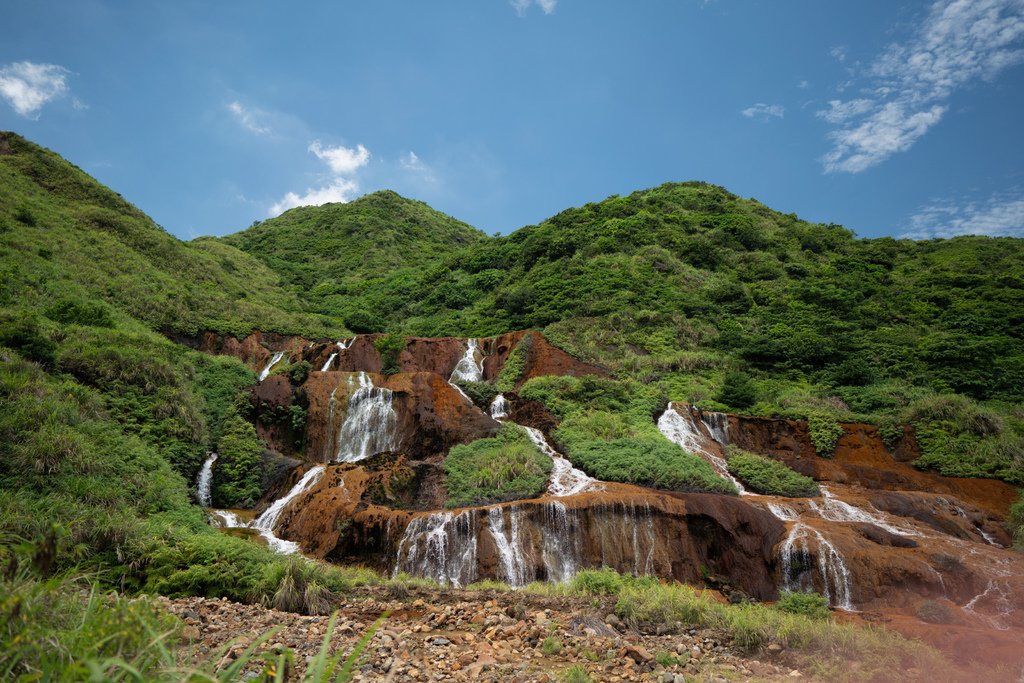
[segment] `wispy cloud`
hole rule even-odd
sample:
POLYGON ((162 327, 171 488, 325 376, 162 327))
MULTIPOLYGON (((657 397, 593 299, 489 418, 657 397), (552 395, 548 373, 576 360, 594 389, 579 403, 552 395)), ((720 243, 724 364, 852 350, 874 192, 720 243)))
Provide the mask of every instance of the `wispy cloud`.
POLYGON ((361 144, 354 148, 347 148, 342 146, 334 147, 323 147, 318 139, 309 144, 308 150, 327 163, 333 173, 340 175, 349 175, 367 164, 370 158, 370 152, 361 144))
POLYGON ((257 135, 266 135, 272 132, 271 127, 263 122, 264 116, 263 112, 257 109, 248 108, 237 101, 233 101, 226 106, 229 111, 240 125, 247 130, 257 135))
POLYGON ((841 45, 831 48, 830 53, 831 56, 841 63, 845 62, 847 58, 848 52, 846 47, 841 45))
POLYGON ((1024 237, 1024 193, 1018 191, 1014 194, 995 195, 984 201, 967 201, 943 200, 934 202, 922 208, 910 218, 908 230, 901 237, 924 239, 968 234, 973 235, 1024 237))
POLYGON ((510 0, 510 3, 520 17, 524 17, 531 6, 535 5, 541 9, 543 13, 548 15, 552 14, 555 10, 558 0, 510 0))
POLYGON ((8 64, 0 69, 0 94, 19 115, 32 119, 38 119, 41 108, 49 102, 66 94, 69 90, 67 83, 68 70, 63 67, 52 64, 45 64, 23 61, 8 64))
POLYGON ((758 103, 741 111, 742 115, 749 118, 759 118, 764 121, 768 121, 772 118, 783 118, 785 111, 784 105, 775 104, 758 103))
POLYGON ((804 80, 799 81, 796 87, 799 89, 805 89, 809 87, 810 86, 810 82, 808 80, 804 79, 804 80))
POLYGON ((301 206, 317 206, 334 202, 342 203, 351 201, 359 191, 358 183, 352 176, 369 162, 370 152, 361 144, 354 148, 348 148, 343 146, 331 147, 324 147, 318 139, 308 145, 308 151, 327 164, 331 177, 327 184, 318 188, 309 188, 302 194, 289 192, 280 200, 272 205, 269 210, 269 216, 275 216, 289 209, 301 206))
MULTIPOLYGON (((943 117, 949 108, 948 101, 954 92, 979 79, 992 80, 1005 68, 1024 61, 1024 50, 1019 48, 1024 32, 1024 0, 939 0, 931 6, 921 24, 907 42, 890 45, 861 76, 864 96, 846 102, 835 100, 818 116, 841 127, 830 134, 834 146, 823 158, 825 172, 859 173, 886 160, 893 155, 907 150, 943 117)), ((846 51, 833 49, 833 56, 845 62, 846 51)))
POLYGON ((410 151, 400 157, 399 166, 404 170, 415 174, 424 181, 432 184, 438 181, 437 175, 432 167, 428 165, 413 151, 410 151))

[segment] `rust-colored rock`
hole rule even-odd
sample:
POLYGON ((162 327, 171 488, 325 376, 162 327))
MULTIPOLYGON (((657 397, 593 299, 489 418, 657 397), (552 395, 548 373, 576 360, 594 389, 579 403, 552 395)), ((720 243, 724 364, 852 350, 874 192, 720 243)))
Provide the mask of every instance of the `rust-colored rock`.
POLYGON ((484 378, 489 381, 496 380, 509 356, 519 343, 528 337, 527 343, 529 347, 523 371, 516 384, 516 389, 530 379, 541 376, 552 375, 584 376, 589 375, 606 376, 610 374, 606 368, 583 362, 551 344, 542 334, 536 331, 518 331, 483 340, 483 346, 486 355, 483 364, 484 378))

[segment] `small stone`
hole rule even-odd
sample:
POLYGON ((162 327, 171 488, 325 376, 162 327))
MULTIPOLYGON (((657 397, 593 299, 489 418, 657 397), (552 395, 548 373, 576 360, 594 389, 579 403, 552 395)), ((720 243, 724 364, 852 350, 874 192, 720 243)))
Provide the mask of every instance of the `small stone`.
POLYGON ((802 674, 797 670, 793 670, 787 675, 791 678, 798 678, 802 677, 802 674))
POLYGON ((767 646, 767 650, 771 652, 779 652, 783 650, 782 646, 777 643, 772 643, 767 646))
POLYGON ((436 637, 431 640, 432 644, 436 646, 446 646, 451 645, 451 641, 444 637, 436 637))

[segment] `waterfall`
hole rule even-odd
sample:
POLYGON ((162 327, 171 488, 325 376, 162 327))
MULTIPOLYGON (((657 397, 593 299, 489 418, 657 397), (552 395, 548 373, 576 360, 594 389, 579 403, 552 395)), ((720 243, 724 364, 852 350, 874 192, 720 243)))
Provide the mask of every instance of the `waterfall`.
POLYGON ((498 554, 500 567, 499 578, 515 588, 528 584, 533 577, 528 569, 521 534, 523 511, 519 506, 512 506, 506 523, 505 507, 496 506, 487 510, 488 528, 494 540, 498 554))
POLYGON ((260 373, 258 377, 258 381, 262 381, 268 377, 273 367, 284 357, 285 353, 284 351, 279 351, 274 354, 265 368, 260 373))
POLYGON ((785 522, 792 521, 797 521, 799 517, 796 511, 784 504, 773 502, 768 502, 766 505, 770 512, 778 519, 785 522))
POLYGON ((896 527, 885 520, 880 513, 868 511, 854 506, 835 498, 826 486, 819 485, 823 501, 821 506, 812 500, 808 503, 810 508, 819 514, 822 519, 838 522, 859 522, 872 524, 894 534, 904 536, 919 536, 920 534, 896 527))
POLYGON ((479 362, 477 358, 478 348, 478 340, 474 339, 469 339, 465 353, 453 370, 449 379, 450 382, 461 381, 471 381, 476 382, 483 380, 482 358, 479 362))
POLYGON ((490 414, 493 419, 498 420, 508 418, 508 404, 503 394, 497 394, 490 405, 490 414))
POLYGON ((567 581, 578 571, 582 562, 582 528, 575 509, 570 511, 561 501, 551 501, 543 505, 541 524, 541 555, 547 580, 557 582, 567 581))
POLYGON ((727 416, 721 413, 709 413, 701 422, 709 432, 711 436, 704 436, 690 410, 686 410, 684 415, 676 411, 670 402, 667 408, 658 421, 657 426, 664 436, 683 449, 700 457, 709 463, 719 475, 733 483, 741 495, 750 495, 739 481, 728 472, 726 460, 715 452, 708 442, 716 442, 722 449, 728 443, 727 428, 727 416))
POLYGON ((200 504, 204 507, 211 507, 212 466, 218 457, 216 453, 209 453, 198 475, 196 484, 197 496, 200 504))
MULTIPOLYGON (((334 460, 341 462, 356 462, 378 453, 396 450, 398 446, 396 442, 397 414, 392 405, 393 392, 387 389, 376 387, 364 371, 348 378, 349 392, 346 415, 337 437, 334 460), (359 387, 353 390, 356 381, 359 387)), ((333 420, 333 393, 329 417, 333 420)))
POLYGON ((849 611, 854 611, 851 596, 850 572, 838 550, 816 529, 798 521, 793 524, 781 550, 781 562, 785 589, 790 591, 805 590, 814 590, 815 586, 809 572, 813 564, 809 541, 812 537, 816 544, 817 568, 822 584, 822 593, 832 606, 849 611), (798 563, 794 566, 793 558, 798 558, 798 563))
POLYGON ((274 551, 283 554, 296 553, 299 549, 298 543, 280 539, 274 535, 274 529, 280 516, 288 504, 296 497, 314 485, 322 475, 325 468, 322 464, 311 468, 303 476, 288 492, 285 496, 276 500, 258 517, 252 522, 251 527, 259 531, 274 551))
POLYGON ((394 574, 405 572, 410 574, 434 579, 443 584, 461 587, 473 582, 477 575, 477 522, 475 510, 465 510, 457 515, 451 512, 438 512, 414 518, 406 528, 398 545, 394 574))
POLYGON ((328 359, 322 367, 320 371, 324 372, 328 371, 333 363, 338 354, 339 353, 335 352, 331 353, 328 359))
POLYGON ((598 482, 573 466, 570 462, 550 446, 541 431, 535 428, 518 425, 525 431, 532 442, 546 455, 552 459, 552 469, 548 493, 554 496, 563 497, 583 492, 598 482))
POLYGON ((339 340, 336 344, 340 351, 344 351, 349 349, 356 338, 356 336, 354 336, 347 340, 339 340))
POLYGON ((210 510, 209 518, 211 525, 220 528, 237 528, 246 527, 247 525, 241 521, 235 513, 227 510, 210 510))

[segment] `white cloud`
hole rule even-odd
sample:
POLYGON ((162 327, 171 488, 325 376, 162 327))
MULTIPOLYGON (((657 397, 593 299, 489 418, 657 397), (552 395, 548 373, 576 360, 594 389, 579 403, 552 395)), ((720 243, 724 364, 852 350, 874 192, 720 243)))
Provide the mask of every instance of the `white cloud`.
POLYGON ((830 123, 841 123, 856 116, 862 115, 874 107, 874 104, 872 100, 861 98, 844 102, 840 100, 833 100, 829 101, 830 109, 816 112, 817 116, 824 119, 830 123))
MULTIPOLYGON (((863 77, 865 97, 844 102, 837 100, 830 102, 830 109, 818 113, 824 120, 843 126, 830 134, 834 147, 822 158, 826 172, 861 172, 884 161, 894 154, 905 151, 938 122, 949 108, 947 102, 954 92, 979 79, 992 80, 1003 69, 1024 61, 1024 49, 1019 48, 1024 32, 1024 0, 936 0, 917 30, 906 43, 890 45, 874 62, 863 77)), ((843 62, 846 52, 833 50, 834 55, 843 62)))
POLYGON ((257 135, 266 135, 272 132, 271 128, 261 122, 263 115, 261 111, 247 108, 237 101, 233 101, 226 106, 237 122, 244 128, 257 135))
POLYGON ((314 140, 306 149, 328 165, 332 176, 328 184, 319 188, 308 188, 304 194, 300 195, 294 192, 288 192, 282 199, 271 206, 269 210, 269 216, 275 216, 289 209, 301 206, 318 206, 326 203, 337 202, 344 203, 349 201, 357 194, 359 187, 356 180, 350 177, 369 162, 370 152, 361 144, 354 149, 343 147, 323 147, 319 140, 314 140))
POLYGON ((544 14, 549 15, 553 13, 556 7, 558 0, 510 0, 510 3, 520 17, 525 16, 529 8, 533 5, 538 6, 544 14))
POLYGON ((760 118, 765 121, 769 120, 773 117, 782 119, 784 116, 785 109, 782 105, 776 104, 772 104, 758 103, 741 111, 742 115, 749 118, 760 118))
POLYGON ((52 64, 39 64, 26 61, 10 63, 0 69, 0 94, 20 116, 37 119, 40 111, 45 104, 67 93, 69 89, 66 82, 67 70, 60 66, 52 64))
POLYGON ((309 144, 308 150, 327 163, 336 175, 349 175, 367 164, 370 158, 370 152, 361 144, 354 149, 341 146, 335 147, 323 147, 318 139, 309 144))
POLYGON ((834 46, 830 51, 830 56, 831 56, 841 63, 845 62, 847 55, 847 48, 844 46, 834 46))
POLYGON ((412 151, 410 151, 400 159, 400 163, 401 167, 407 170, 420 171, 426 170, 426 166, 418 156, 412 151))
POLYGON ((996 195, 983 202, 969 201, 960 203, 949 200, 938 201, 924 207, 911 217, 908 231, 902 237, 917 239, 948 237, 965 234, 978 235, 1024 237, 1024 197, 1018 192, 1015 196, 996 195))
POLYGON ((318 206, 328 203, 337 202, 344 203, 350 201, 358 190, 358 184, 353 180, 342 178, 337 178, 327 186, 319 188, 308 188, 303 196, 290 191, 278 202, 269 209, 269 216, 276 216, 289 209, 301 206, 318 206))
POLYGON ((798 82, 797 87, 799 89, 804 89, 808 88, 810 84, 808 80, 805 79, 798 82))

